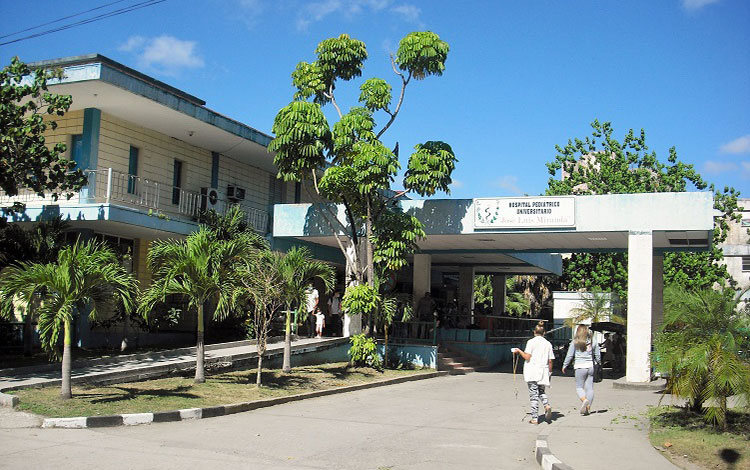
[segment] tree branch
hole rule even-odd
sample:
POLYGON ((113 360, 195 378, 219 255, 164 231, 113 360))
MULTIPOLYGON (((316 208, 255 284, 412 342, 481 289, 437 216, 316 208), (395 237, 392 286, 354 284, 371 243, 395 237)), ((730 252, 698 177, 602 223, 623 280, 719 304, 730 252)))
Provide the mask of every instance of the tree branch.
POLYGON ((406 87, 410 81, 412 76, 410 71, 406 78, 397 68, 392 53, 391 56, 391 64, 394 71, 402 80, 402 85, 398 102, 396 108, 392 113, 388 112, 390 119, 382 129, 378 133, 376 137, 378 140, 382 136, 395 120, 399 112, 403 102, 406 87))

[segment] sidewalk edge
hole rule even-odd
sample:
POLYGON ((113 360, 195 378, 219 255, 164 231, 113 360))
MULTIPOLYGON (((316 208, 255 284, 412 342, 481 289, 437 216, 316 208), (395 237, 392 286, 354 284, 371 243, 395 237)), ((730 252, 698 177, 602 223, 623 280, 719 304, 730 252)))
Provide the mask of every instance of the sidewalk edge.
MULTIPOLYGON (((41 428, 54 428, 58 427, 72 428, 110 427, 114 426, 150 424, 154 422, 162 422, 201 419, 238 413, 306 399, 319 397, 395 384, 444 376, 448 375, 448 371, 437 371, 422 374, 418 374, 337 388, 248 402, 214 406, 209 407, 147 413, 125 414, 106 416, 78 417, 68 418, 47 418, 43 420, 41 428)), ((568 470, 564 467, 556 467, 560 470, 568 470)))
POLYGON ((548 431, 542 431, 537 437, 535 443, 535 454, 538 464, 545 470, 575 470, 571 467, 564 463, 551 452, 548 443, 548 431))

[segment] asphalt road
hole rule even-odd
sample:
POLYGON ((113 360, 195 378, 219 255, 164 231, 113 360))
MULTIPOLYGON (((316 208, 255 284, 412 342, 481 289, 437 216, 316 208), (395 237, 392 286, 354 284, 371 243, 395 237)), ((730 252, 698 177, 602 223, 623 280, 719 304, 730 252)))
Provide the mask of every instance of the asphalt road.
POLYGON ((540 428, 526 423, 527 395, 523 376, 499 373, 475 373, 465 376, 449 376, 318 398, 227 416, 200 420, 127 427, 69 430, 33 428, 35 418, 7 410, 0 411, 0 469, 50 469, 54 468, 105 469, 276 469, 539 469, 533 455, 535 439, 540 428))

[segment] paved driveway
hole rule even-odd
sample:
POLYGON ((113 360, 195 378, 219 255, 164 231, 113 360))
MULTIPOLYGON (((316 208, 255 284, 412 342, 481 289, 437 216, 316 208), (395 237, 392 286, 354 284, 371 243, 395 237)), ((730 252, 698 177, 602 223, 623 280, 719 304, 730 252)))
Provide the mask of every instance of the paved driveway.
POLYGON ((72 430, 56 429, 18 428, 26 421, 20 416, 11 419, 11 412, 0 413, 0 468, 24 468, 129 469, 156 468, 161 469, 328 469, 538 469, 533 453, 535 438, 540 428, 524 423, 527 401, 525 384, 520 374, 514 379, 511 374, 475 373, 465 376, 449 376, 307 400, 229 416, 192 421, 129 427, 72 430))

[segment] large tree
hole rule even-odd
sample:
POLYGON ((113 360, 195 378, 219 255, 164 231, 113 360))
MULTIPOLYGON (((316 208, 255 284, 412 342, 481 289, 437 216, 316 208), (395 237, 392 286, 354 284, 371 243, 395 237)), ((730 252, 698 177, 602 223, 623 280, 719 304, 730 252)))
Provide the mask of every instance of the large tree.
MULTIPOLYGON (((62 78, 62 72, 58 70, 37 69, 33 71, 15 56, 10 65, 0 70, 0 189, 8 196, 17 196, 20 190, 28 188, 41 197, 48 193, 55 201, 61 194, 70 197, 87 182, 82 170, 75 170, 75 163, 63 157, 67 145, 61 143, 47 145, 44 134, 48 128, 55 130, 57 123, 48 117, 61 116, 70 108, 72 101, 71 96, 53 94, 48 91, 48 81, 62 78)), ((24 205, 20 202, 13 204, 12 211, 23 210, 24 205)))
MULTIPOLYGON (((683 192, 693 188, 700 190, 708 188, 714 193, 714 207, 723 215, 715 218, 713 246, 710 250, 696 253, 671 252, 664 255, 664 284, 675 284, 690 290, 709 288, 716 284, 732 286, 734 282, 721 261, 723 257, 719 244, 726 239, 729 221, 736 218, 738 192, 731 187, 720 191, 704 181, 691 165, 679 160, 675 147, 670 148, 666 163, 660 161, 646 144, 645 132, 636 133, 631 129, 620 142, 613 136, 614 130, 610 122, 592 122, 592 136, 569 141, 564 147, 556 146, 558 154, 547 166, 550 176, 546 195, 578 195, 657 192, 683 192)), ((599 289, 616 292, 624 301, 627 296, 627 256, 622 253, 576 253, 564 260, 563 283, 569 289, 599 289)))
POLYGON ((333 233, 350 269, 348 284, 367 284, 374 290, 376 264, 388 269, 398 269, 406 264, 406 256, 417 249, 416 241, 425 234, 418 220, 404 213, 398 205, 398 199, 409 191, 427 197, 439 190, 448 192, 456 159, 449 145, 439 141, 429 141, 416 145, 407 165, 402 192, 390 189, 400 168, 397 144, 386 145, 382 139, 401 111, 407 86, 413 81, 443 74, 449 46, 433 32, 413 32, 402 38, 395 56, 391 56, 391 65, 401 88, 394 104, 391 84, 380 78, 369 78, 359 86, 359 105, 346 110, 337 100, 337 87, 340 83, 361 76, 364 62, 368 55, 365 44, 344 34, 322 41, 316 49, 316 61, 300 62, 292 74, 293 84, 297 90, 291 103, 278 112, 272 129, 276 137, 268 148, 274 152, 279 177, 287 181, 308 181, 317 198, 341 204, 347 222, 340 222, 336 209, 324 205, 321 223, 333 233), (323 110, 330 103, 338 120, 331 126, 323 110), (377 118, 382 118, 385 124, 377 125, 377 118))
POLYGON ((40 337, 43 347, 55 358, 59 357, 57 350, 59 339, 63 335, 62 374, 61 396, 68 399, 72 396, 70 379, 72 359, 73 323, 76 313, 81 314, 90 306, 89 317, 95 319, 102 311, 120 302, 127 311, 133 308, 137 282, 124 268, 113 251, 101 242, 90 241, 85 243, 77 242, 61 250, 55 262, 45 263, 26 262, 7 268, 0 278, 0 299, 3 316, 10 317, 15 303, 19 302, 28 305, 38 296, 41 304, 37 311, 40 337))

